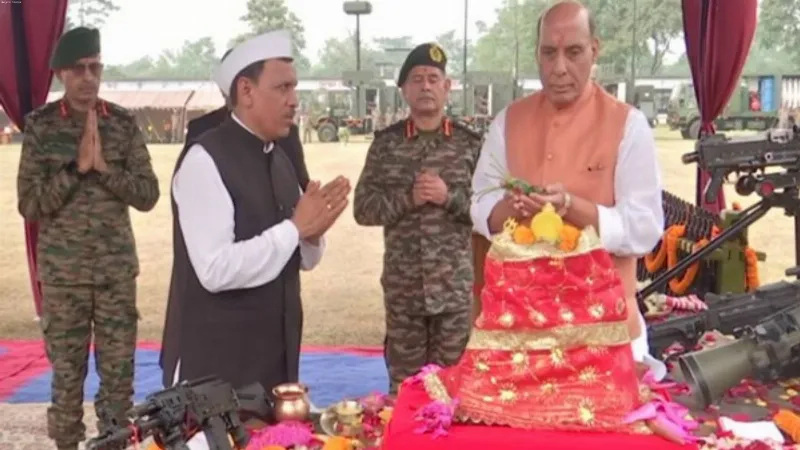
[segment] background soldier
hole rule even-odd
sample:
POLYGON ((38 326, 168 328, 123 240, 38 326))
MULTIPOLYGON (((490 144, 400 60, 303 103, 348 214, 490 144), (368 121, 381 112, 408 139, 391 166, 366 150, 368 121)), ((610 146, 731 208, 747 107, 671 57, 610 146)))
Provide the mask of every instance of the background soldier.
POLYGON ((301 126, 303 134, 303 138, 302 143, 304 144, 312 142, 313 138, 313 124, 312 117, 309 111, 304 111, 301 115, 301 126))
POLYGON ((89 348, 94 327, 95 354, 100 385, 94 404, 99 416, 124 421, 124 414, 132 406, 134 354, 137 336, 136 279, 139 270, 128 206, 144 211, 152 210, 159 197, 159 185, 151 166, 150 157, 134 116, 120 106, 97 99, 103 66, 100 59, 100 38, 98 30, 80 27, 65 33, 56 46, 50 65, 65 88, 65 97, 33 111, 26 119, 18 179, 18 210, 25 219, 40 222, 40 233, 37 249, 39 278, 42 283, 43 303, 42 326, 48 358, 53 368, 52 403, 47 412, 48 435, 54 439, 59 450, 76 450, 85 436, 83 417, 84 382, 88 369, 89 348))
POLYGON ((354 208, 355 220, 362 226, 384 226, 385 251, 382 283, 385 303, 387 332, 385 353, 393 394, 404 379, 414 374, 427 363, 450 365, 458 362, 467 342, 471 326, 471 291, 473 279, 470 243, 472 227, 470 217, 471 181, 481 144, 481 136, 446 117, 443 110, 451 84, 445 73, 447 59, 441 48, 435 44, 424 44, 411 51, 400 72, 398 83, 411 110, 411 117, 376 133, 355 191, 354 208))

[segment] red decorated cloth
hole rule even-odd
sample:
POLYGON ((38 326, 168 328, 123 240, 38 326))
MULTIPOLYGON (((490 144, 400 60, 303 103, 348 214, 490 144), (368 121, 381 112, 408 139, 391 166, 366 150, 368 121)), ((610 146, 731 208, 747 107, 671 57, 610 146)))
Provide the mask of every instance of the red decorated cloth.
POLYGON ((627 325, 627 309, 622 285, 611 257, 606 251, 588 245, 579 251, 551 256, 545 252, 512 247, 510 256, 499 251, 489 255, 485 265, 485 286, 482 293, 482 311, 464 356, 456 366, 444 369, 436 376, 440 382, 425 382, 429 393, 437 400, 458 399, 457 417, 464 421, 529 429, 568 430, 606 430, 650 433, 642 422, 624 425, 623 418, 642 404, 627 325))
POLYGON ((538 449, 557 450, 622 449, 671 450, 695 450, 699 448, 696 444, 677 445, 657 436, 616 433, 551 431, 537 431, 491 426, 455 424, 450 428, 447 436, 434 438, 432 434, 415 433, 418 425, 414 418, 417 411, 431 400, 421 385, 407 383, 400 390, 391 420, 386 429, 382 450, 485 450, 489 449, 508 450, 525 450, 538 449))

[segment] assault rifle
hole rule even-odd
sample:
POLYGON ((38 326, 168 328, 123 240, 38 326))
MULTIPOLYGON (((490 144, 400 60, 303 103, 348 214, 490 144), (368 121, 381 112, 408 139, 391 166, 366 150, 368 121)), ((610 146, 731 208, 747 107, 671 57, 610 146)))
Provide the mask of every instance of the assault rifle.
POLYGON ((716 250, 725 242, 732 238, 764 216, 771 209, 776 207, 784 209, 786 215, 795 217, 795 264, 800 266, 800 203, 798 187, 800 183, 800 134, 792 130, 778 129, 767 132, 766 136, 752 137, 727 137, 723 134, 704 136, 696 144, 696 151, 682 156, 684 164, 697 163, 700 168, 711 173, 711 180, 705 190, 706 202, 715 202, 719 190, 728 176, 734 174, 739 176, 736 185, 737 194, 745 196, 756 193, 761 197, 760 201, 742 211, 737 221, 711 240, 707 245, 681 260, 671 269, 666 271, 637 293, 637 299, 641 309, 644 304, 644 299, 654 293, 671 279, 716 250), (767 173, 767 168, 782 168, 783 171, 767 173))
POLYGON ((193 381, 187 381, 148 396, 145 402, 136 406, 129 412, 130 424, 106 423, 107 432, 87 442, 86 450, 111 450, 126 449, 131 443, 141 442, 149 437, 153 437, 160 447, 169 450, 188 450, 187 442, 197 432, 204 432, 208 441, 210 450, 231 450, 245 447, 249 440, 249 434, 238 417, 240 405, 236 391, 229 384, 214 377, 208 377, 193 381), (232 448, 229 435, 233 442, 232 448))
POLYGON ((789 282, 779 281, 759 288, 751 293, 719 295, 707 294, 705 298, 708 309, 694 314, 671 317, 663 321, 648 325, 648 337, 651 354, 656 357, 661 358, 665 350, 676 341, 688 351, 692 350, 704 333, 715 330, 727 335, 735 334, 748 327, 754 326, 767 317, 788 307, 800 305, 800 281, 789 282))

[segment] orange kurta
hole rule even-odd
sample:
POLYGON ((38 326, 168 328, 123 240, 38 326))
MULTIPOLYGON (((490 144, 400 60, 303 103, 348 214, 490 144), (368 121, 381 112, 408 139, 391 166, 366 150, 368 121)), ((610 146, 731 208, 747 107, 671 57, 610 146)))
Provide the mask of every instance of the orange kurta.
MULTIPOLYGON (((624 417, 642 404, 630 343, 629 308, 627 301, 635 292, 635 259, 613 257, 605 250, 591 226, 581 233, 573 250, 549 240, 561 221, 550 208, 550 213, 543 212, 534 219, 530 231, 539 239, 529 244, 514 241, 515 222, 507 222, 504 231, 493 237, 484 268, 485 286, 481 289, 482 309, 462 360, 457 365, 427 377, 426 386, 433 399, 457 398, 459 419, 522 428, 647 432, 641 423, 625 424, 624 417)), ((561 182, 573 194, 606 206, 614 205, 614 170, 629 110, 595 85, 590 85, 571 108, 556 111, 539 93, 521 100, 508 107, 505 123, 507 163, 511 175, 538 186, 561 182)))
MULTIPOLYGON (((630 106, 617 100, 596 84, 591 83, 574 104, 564 109, 557 109, 549 103, 541 92, 524 98, 509 106, 506 114, 505 131, 507 166, 511 175, 538 187, 561 182, 571 194, 610 208, 615 204, 614 189, 615 169, 621 142, 624 135, 630 106)), ((614 257, 614 262, 622 281, 629 308, 629 327, 638 336, 639 325, 635 299, 636 285, 636 259, 632 257, 614 257)))

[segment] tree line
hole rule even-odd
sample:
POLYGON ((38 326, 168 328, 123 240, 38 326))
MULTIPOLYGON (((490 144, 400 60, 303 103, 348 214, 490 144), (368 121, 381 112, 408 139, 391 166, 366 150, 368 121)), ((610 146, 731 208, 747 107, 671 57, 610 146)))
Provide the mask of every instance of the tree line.
MULTIPOLYGON (((635 11, 631 1, 605 0, 584 0, 585 4, 593 11, 602 45, 599 64, 606 70, 621 75, 629 73, 632 59, 638 76, 690 76, 689 66, 685 54, 669 65, 665 60, 683 36, 681 0, 637 0, 635 11)), ((482 71, 518 73, 520 77, 534 77, 537 71, 535 60, 536 24, 540 15, 550 5, 550 0, 505 0, 496 11, 496 19, 493 23, 477 22, 478 37, 467 42, 467 60, 464 61, 463 30, 447 30, 435 38, 449 56, 448 73, 461 74, 465 65, 469 71, 482 71)), ((289 29, 292 33, 298 73, 302 76, 340 77, 344 71, 355 69, 356 52, 354 35, 327 38, 313 65, 308 57, 304 25, 298 16, 288 8, 285 0, 248 0, 241 20, 246 31, 232 40, 229 47, 251 36, 275 29, 289 29)), ((756 37, 745 68, 745 72, 774 73, 800 73, 800 0, 762 0, 756 37)), ((125 65, 107 67, 105 79, 153 78, 205 79, 214 68, 225 49, 217 49, 209 36, 186 42, 178 50, 166 50, 154 57, 146 56, 125 65)), ((385 36, 361 44, 361 68, 391 78, 402 63, 408 51, 417 44, 411 36, 385 36)), ((98 26, 119 9, 116 0, 70 0, 67 27, 83 24, 98 26)))

